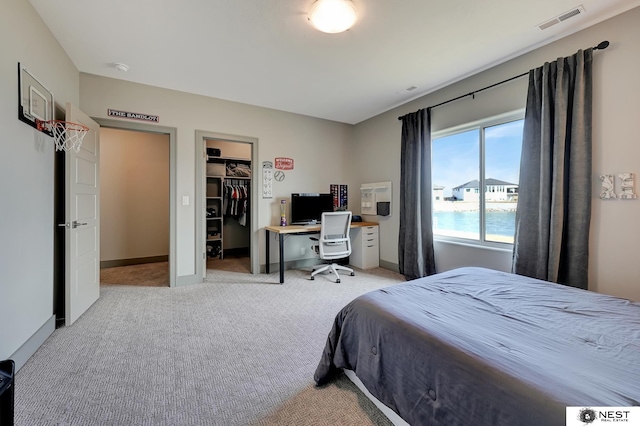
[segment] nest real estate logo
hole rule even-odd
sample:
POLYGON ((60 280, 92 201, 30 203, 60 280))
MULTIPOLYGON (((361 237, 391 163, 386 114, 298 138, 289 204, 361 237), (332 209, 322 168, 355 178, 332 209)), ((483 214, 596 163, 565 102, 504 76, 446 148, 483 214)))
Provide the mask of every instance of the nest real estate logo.
POLYGON ((594 425, 611 424, 640 425, 640 407, 566 407, 566 426, 577 426, 594 425))

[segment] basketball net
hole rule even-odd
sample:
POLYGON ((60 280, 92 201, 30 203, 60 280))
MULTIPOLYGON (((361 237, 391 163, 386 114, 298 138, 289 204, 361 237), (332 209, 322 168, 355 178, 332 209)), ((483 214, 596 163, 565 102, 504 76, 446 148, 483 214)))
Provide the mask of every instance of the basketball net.
POLYGON ((80 124, 58 120, 51 120, 47 121, 38 121, 37 124, 38 130, 46 130, 52 133, 57 151, 68 151, 72 149, 75 152, 79 152, 84 138, 88 132, 89 128, 80 124))

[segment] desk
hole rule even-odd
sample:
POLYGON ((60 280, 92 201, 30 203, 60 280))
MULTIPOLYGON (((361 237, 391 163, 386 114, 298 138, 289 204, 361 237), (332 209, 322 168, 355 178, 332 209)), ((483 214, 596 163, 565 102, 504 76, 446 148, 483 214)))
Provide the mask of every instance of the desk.
MULTIPOLYGON (((300 225, 280 226, 269 226, 265 227, 265 234, 266 258, 265 271, 268 275, 270 272, 270 253, 269 249, 270 241, 270 232, 278 234, 279 238, 279 282, 284 284, 284 235, 295 235, 316 234, 320 232, 321 224, 309 225, 304 226, 300 225)), ((374 222, 352 222, 350 226, 352 228, 372 226, 378 226, 378 224, 374 222)))

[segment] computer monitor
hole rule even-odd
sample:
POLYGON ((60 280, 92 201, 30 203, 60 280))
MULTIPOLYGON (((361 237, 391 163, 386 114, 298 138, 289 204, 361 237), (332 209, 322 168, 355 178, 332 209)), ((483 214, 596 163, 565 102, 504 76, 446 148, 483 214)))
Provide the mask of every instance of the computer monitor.
POLYGON ((303 225, 319 223, 321 222, 321 216, 323 212, 333 212, 333 196, 329 193, 295 193, 291 195, 291 219, 290 223, 296 225, 303 225))

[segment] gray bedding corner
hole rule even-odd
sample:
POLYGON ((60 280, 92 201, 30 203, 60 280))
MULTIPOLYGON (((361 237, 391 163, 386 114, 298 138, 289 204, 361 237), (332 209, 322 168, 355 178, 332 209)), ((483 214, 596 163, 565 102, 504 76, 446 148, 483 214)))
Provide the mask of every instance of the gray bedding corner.
POLYGON ((343 369, 351 369, 373 395, 396 412, 411 425, 565 425, 565 406, 640 406, 640 303, 506 273, 479 268, 462 268, 367 293, 345 306, 336 317, 314 377, 318 385, 325 384, 343 369))

